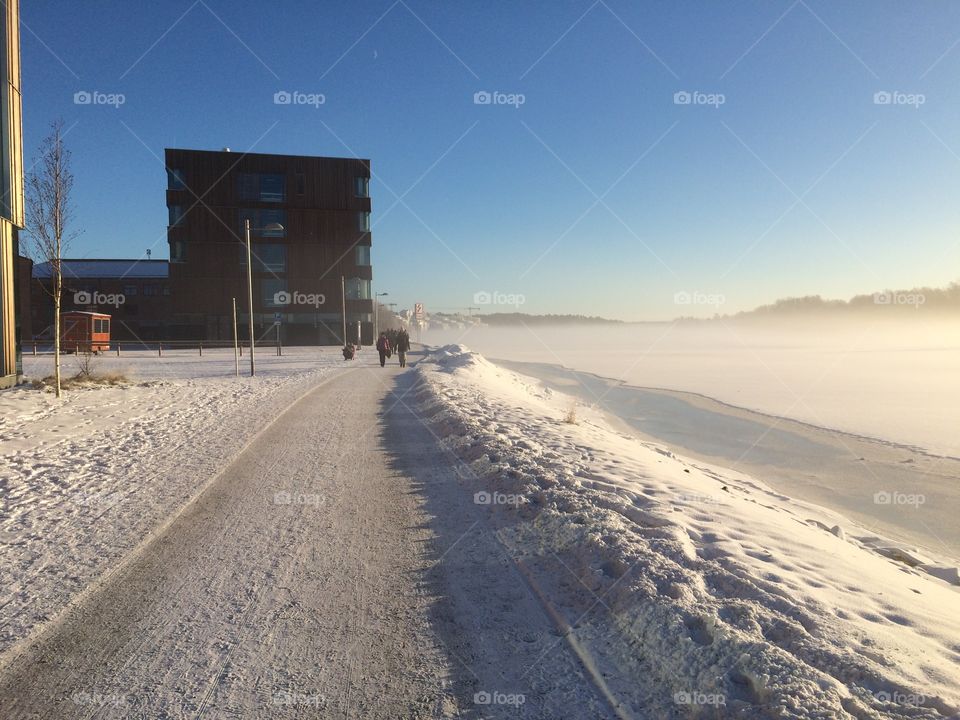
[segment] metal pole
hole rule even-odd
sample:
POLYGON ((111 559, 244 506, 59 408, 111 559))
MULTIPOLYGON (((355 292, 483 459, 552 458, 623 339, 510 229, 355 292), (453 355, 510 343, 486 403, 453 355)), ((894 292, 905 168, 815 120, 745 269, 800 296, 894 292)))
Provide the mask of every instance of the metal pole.
POLYGON ((276 345, 277 343, 276 352, 277 357, 282 355, 281 349, 280 328, 280 324, 278 321, 276 324, 276 345))
POLYGON ((252 279, 252 258, 250 232, 250 221, 248 217, 245 221, 245 234, 247 257, 248 302, 248 315, 250 358, 250 371, 251 377, 255 375, 254 344, 255 346, 254 335, 253 298, 252 279))
POLYGON ((239 350, 238 335, 237 320, 236 299, 232 297, 232 310, 233 332, 233 337, 235 356, 235 373, 238 378, 239 376, 239 350))
POLYGON ((346 314, 345 291, 345 279, 343 275, 341 277, 342 312, 342 342, 345 347, 347 342, 346 337, 346 314))

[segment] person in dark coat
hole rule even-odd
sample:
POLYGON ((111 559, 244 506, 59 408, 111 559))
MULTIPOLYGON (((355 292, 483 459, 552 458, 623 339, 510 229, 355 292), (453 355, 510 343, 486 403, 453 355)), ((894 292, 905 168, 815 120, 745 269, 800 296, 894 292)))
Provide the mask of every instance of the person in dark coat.
POLYGON ((381 333, 376 345, 379 355, 381 367, 384 367, 386 359, 391 353, 391 345, 385 333, 381 333))
POLYGON ((410 344, 409 337, 405 329, 401 329, 397 335, 396 348, 400 367, 406 367, 406 354, 410 348, 410 344))

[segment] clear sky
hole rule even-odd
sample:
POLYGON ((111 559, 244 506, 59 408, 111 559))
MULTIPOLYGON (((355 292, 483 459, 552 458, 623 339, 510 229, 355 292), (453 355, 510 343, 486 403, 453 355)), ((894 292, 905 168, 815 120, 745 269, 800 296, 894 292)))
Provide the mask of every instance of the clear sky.
MULTIPOLYGON (((140 0, 22 0, 24 130, 27 167, 53 118, 64 118, 74 161, 76 224, 84 233, 68 255, 80 257, 167 257, 164 147, 371 157, 375 288, 404 308, 419 300, 431 309, 469 308, 484 291, 527 312, 584 313, 639 320, 731 312, 802 293, 840 297, 887 288, 945 284, 960 277, 960 3, 945 0, 789 0, 646 2, 619 0, 348 1, 140 0), (275 104, 277 91, 323 95, 323 104, 275 104), (95 91, 105 103, 76 104, 75 93, 95 91), (475 93, 497 91, 494 103, 476 104, 475 93)), ((515 309, 504 303, 483 311, 515 309)))

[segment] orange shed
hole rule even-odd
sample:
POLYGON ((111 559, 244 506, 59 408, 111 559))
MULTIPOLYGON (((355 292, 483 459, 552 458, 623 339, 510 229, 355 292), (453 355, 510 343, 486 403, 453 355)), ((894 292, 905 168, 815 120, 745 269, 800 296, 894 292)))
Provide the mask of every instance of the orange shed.
POLYGON ((71 352, 76 351, 85 352, 89 351, 97 353, 110 350, 110 326, 111 316, 107 314, 79 311, 61 312, 61 347, 63 351, 71 352))

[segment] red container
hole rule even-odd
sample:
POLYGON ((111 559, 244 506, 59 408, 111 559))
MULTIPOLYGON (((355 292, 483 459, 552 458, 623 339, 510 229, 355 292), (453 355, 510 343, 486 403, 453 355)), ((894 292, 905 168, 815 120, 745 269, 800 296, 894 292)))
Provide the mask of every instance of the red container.
POLYGON ((61 347, 64 352, 93 352, 98 353, 110 350, 110 327, 111 315, 93 312, 71 311, 61 313, 61 347))

